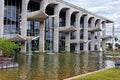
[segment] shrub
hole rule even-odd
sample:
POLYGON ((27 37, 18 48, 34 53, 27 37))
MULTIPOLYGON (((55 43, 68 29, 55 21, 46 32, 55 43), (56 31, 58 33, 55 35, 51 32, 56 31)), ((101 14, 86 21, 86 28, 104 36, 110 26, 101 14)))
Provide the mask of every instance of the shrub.
POLYGON ((4 39, 0 38, 0 49, 2 52, 2 56, 5 57, 10 57, 14 55, 15 54, 15 50, 19 48, 19 46, 12 41, 8 39, 4 39))

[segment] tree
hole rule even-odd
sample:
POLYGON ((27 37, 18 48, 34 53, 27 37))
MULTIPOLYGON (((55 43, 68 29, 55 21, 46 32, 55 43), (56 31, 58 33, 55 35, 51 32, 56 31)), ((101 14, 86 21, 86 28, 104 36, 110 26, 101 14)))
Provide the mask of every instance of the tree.
POLYGON ((0 51, 2 51, 2 55, 5 57, 10 57, 14 55, 15 54, 15 50, 19 48, 19 46, 12 41, 8 39, 4 39, 0 38, 0 51))

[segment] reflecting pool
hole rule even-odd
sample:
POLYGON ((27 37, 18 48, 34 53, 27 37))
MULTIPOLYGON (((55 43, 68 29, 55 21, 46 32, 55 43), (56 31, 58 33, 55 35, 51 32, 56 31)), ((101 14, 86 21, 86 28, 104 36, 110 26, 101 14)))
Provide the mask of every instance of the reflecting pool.
POLYGON ((85 53, 77 54, 73 53, 59 54, 42 54, 44 53, 36 54, 35 54, 31 56, 21 55, 20 54, 16 60, 19 64, 20 65, 19 68, 11 69, 0 70, 0 80, 63 80, 65 78, 71 77, 77 75, 89 72, 101 69, 108 65, 108 63, 106 66, 106 60, 104 60, 104 57, 102 53, 98 52, 92 52, 90 53, 85 53))

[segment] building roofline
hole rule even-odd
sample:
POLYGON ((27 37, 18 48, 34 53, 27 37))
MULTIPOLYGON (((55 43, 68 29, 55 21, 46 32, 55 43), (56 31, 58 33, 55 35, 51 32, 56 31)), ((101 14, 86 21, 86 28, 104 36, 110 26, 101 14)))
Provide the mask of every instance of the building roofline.
POLYGON ((62 3, 65 4, 69 5, 70 6, 79 10, 83 12, 88 13, 95 16, 103 19, 106 20, 107 23, 111 23, 115 22, 111 20, 104 17, 98 15, 85 9, 75 5, 65 1, 61 0, 57 0, 57 1, 62 3))

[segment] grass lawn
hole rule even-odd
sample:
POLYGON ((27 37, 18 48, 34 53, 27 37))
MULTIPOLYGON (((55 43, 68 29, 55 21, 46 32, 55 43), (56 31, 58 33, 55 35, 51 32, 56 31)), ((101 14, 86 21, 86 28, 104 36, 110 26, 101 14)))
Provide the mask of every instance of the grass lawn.
POLYGON ((115 69, 110 69, 103 71, 92 74, 90 74, 86 76, 81 77, 75 80, 120 80, 120 67, 119 69, 115 68, 117 69, 113 68, 115 69))

